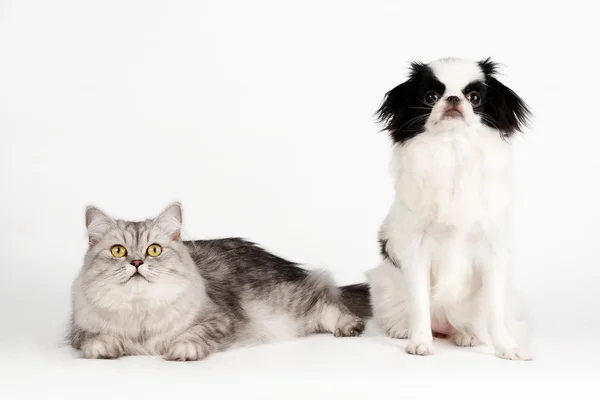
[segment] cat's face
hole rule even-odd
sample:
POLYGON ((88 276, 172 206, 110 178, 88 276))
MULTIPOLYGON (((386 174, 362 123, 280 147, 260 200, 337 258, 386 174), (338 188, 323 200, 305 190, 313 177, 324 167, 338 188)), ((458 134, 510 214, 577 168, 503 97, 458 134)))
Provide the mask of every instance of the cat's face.
POLYGON ((168 303, 177 298, 192 285, 197 274, 195 266, 180 239, 181 223, 181 209, 179 204, 173 204, 161 213, 159 217, 139 222, 132 222, 113 219, 94 207, 88 207, 86 214, 86 221, 90 246, 86 255, 84 266, 80 276, 82 295, 97 305, 107 308, 130 307, 135 301, 146 301, 150 306, 168 303))

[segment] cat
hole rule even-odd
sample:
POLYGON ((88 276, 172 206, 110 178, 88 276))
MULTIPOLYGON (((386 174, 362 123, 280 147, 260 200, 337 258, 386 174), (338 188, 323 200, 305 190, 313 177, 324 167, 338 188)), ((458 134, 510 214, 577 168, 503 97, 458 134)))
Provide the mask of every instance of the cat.
POLYGON ((330 332, 337 337, 360 336, 365 328, 365 320, 372 316, 368 283, 361 283, 337 288, 326 273, 307 269, 270 253, 253 243, 239 238, 187 241, 181 240, 182 210, 180 203, 172 203, 157 218, 136 222, 113 219, 94 206, 86 208, 86 222, 89 244, 82 267, 72 286, 72 313, 67 342, 85 358, 115 358, 127 355, 158 355, 167 360, 192 361, 204 359, 212 353, 235 347, 295 338, 315 333, 330 332))

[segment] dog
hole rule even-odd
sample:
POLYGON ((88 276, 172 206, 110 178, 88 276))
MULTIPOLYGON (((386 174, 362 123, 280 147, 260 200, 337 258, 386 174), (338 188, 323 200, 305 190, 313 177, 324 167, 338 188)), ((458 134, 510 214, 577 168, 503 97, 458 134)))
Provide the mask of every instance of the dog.
POLYGON ((475 346, 486 342, 491 344, 498 357, 513 360, 530 360, 533 356, 519 338, 524 323, 517 315, 513 296, 509 294, 511 257, 510 242, 510 217, 513 167, 512 154, 512 139, 529 125, 533 113, 525 101, 498 79, 499 64, 489 58, 478 61, 454 58, 442 58, 429 63, 412 62, 407 80, 386 93, 376 116, 393 141, 392 169, 395 183, 395 198, 380 231, 382 263, 366 273, 371 287, 374 320, 393 338, 408 338, 407 352, 416 355, 433 355, 433 336, 445 336, 459 346, 475 346))

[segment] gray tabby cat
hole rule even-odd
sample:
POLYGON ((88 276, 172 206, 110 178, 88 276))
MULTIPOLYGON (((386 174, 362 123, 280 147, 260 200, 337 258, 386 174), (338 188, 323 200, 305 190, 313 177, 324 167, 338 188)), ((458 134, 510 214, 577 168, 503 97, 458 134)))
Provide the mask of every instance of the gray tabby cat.
POLYGON ((249 242, 236 238, 213 240, 181 241, 182 215, 180 205, 176 203, 166 208, 156 219, 134 222, 113 219, 94 207, 89 207, 86 212, 89 247, 81 270, 72 287, 72 319, 68 341, 86 358, 114 358, 125 355, 160 355, 169 360, 200 360, 214 352, 237 346, 292 338, 320 332, 330 332, 337 336, 359 336, 366 327, 363 319, 371 316, 369 288, 365 283, 336 288, 325 274, 307 270, 274 255, 249 242))

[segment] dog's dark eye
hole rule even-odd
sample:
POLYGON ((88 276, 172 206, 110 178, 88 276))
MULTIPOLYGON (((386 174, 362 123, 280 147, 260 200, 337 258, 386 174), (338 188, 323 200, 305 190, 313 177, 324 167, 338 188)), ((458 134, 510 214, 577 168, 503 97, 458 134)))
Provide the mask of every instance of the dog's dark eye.
POLYGON ((470 92, 467 96, 467 98, 469 101, 473 106, 477 106, 481 104, 482 100, 480 95, 478 92, 472 91, 474 92, 470 92))
POLYGON ((424 97, 424 102, 428 104, 429 105, 434 105, 439 99, 439 94, 432 90, 426 93, 424 97))

